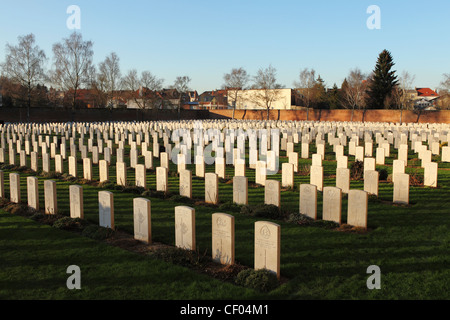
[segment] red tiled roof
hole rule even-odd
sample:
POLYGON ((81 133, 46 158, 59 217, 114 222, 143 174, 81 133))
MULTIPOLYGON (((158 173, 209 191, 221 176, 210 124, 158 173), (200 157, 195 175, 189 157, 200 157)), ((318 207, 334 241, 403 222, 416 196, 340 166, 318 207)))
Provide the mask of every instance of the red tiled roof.
POLYGON ((418 96, 435 96, 435 97, 439 96, 435 91, 429 88, 417 88, 418 96))

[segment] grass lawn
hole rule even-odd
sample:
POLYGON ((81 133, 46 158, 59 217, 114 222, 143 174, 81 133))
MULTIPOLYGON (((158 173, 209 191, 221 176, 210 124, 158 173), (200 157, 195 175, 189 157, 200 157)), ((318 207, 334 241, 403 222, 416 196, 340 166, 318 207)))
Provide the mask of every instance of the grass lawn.
MULTIPOLYGON (((378 197, 369 197, 368 232, 349 232, 342 229, 332 229, 317 225, 302 226, 283 220, 269 220, 281 225, 281 274, 284 280, 275 290, 263 293, 209 277, 186 268, 164 262, 151 256, 141 255, 75 234, 37 223, 32 220, 0 211, 0 299, 248 299, 450 299, 450 164, 439 162, 438 188, 410 186, 410 205, 392 205, 393 184, 387 181, 380 181, 378 197), (65 285, 68 275, 65 268, 70 265, 78 265, 81 269, 81 290, 68 290, 65 285), (381 272, 381 290, 367 289, 367 267, 377 265, 381 272)), ((197 252, 211 255, 211 213, 224 212, 234 215, 236 220, 236 262, 246 266, 253 267, 254 222, 262 219, 237 212, 222 210, 220 206, 207 206, 192 202, 188 204, 196 209, 196 230, 197 252)), ((153 241, 170 245, 174 245, 174 207, 187 203, 154 196, 146 196, 151 200, 153 241)), ((114 193, 115 223, 118 230, 133 234, 132 198, 142 196, 114 188, 108 188, 114 193)), ((98 191, 103 190, 94 184, 83 184, 85 219, 98 225, 98 191)), ((299 200, 298 185, 309 182, 309 175, 295 174, 295 189, 282 191, 281 197, 282 209, 289 212, 298 212, 299 200)), ((59 213, 69 215, 69 187, 73 182, 56 178, 59 213)), ((322 166, 324 166, 324 186, 334 186, 336 165, 329 149, 322 166)), ((46 178, 33 172, 20 170, 22 199, 26 199, 26 175, 39 176, 40 203, 43 208, 43 183, 46 178)), ((232 202, 232 182, 223 179, 219 186, 219 197, 221 204, 232 202)), ((249 205, 262 204, 264 197, 264 187, 249 187, 249 205)), ((193 178, 193 199, 204 200, 204 179, 193 178)), ((170 192, 173 196, 178 194, 178 177, 172 174, 169 178, 170 192)), ((410 154, 412 168, 407 168, 407 173, 423 175, 423 169, 414 165, 416 155, 410 154)), ((156 190, 155 172, 150 169, 147 173, 147 185, 150 190, 156 190)), ((392 172, 392 158, 396 158, 395 149, 384 166, 376 167, 392 172)), ((344 195, 342 202, 342 222, 346 223, 347 199, 344 195)), ((2 166, 5 176, 5 189, 9 191, 9 166, 2 166)), ((351 180, 351 189, 363 189, 363 181, 351 180)), ((322 195, 318 192, 318 219, 322 216, 322 195)), ((254 170, 246 169, 250 184, 254 182, 254 170)), ((128 181, 134 185, 134 170, 128 170, 128 181)), ((110 168, 110 180, 115 183, 115 166, 110 168)), ((311 165, 311 160, 300 159, 300 165, 311 165)), ((233 167, 227 167, 227 176, 233 177, 233 167)), ((98 167, 94 165, 94 179, 98 179, 98 167)), ((281 180, 281 173, 267 178, 281 180)), ((214 172, 214 166, 206 166, 206 172, 214 172)), ((194 174, 196 165, 186 165, 194 174)), ((170 171, 176 172, 176 165, 171 163, 170 171)), ((82 177, 82 165, 78 164, 78 173, 82 177)), ((288 161, 282 152, 281 162, 288 161)), ((154 159, 154 166, 158 166, 159 160, 154 159)), ((314 152, 314 146, 310 146, 310 154, 314 152)), ((69 172, 65 161, 65 172, 69 172)))

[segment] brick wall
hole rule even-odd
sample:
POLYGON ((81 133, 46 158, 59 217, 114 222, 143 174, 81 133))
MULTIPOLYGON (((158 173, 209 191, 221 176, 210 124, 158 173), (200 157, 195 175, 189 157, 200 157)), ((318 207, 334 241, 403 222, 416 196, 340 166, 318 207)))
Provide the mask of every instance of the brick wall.
MULTIPOLYGON (((178 120, 178 114, 177 110, 147 110, 115 109, 111 111, 107 109, 82 109, 73 111, 71 110, 48 108, 30 108, 30 122, 68 122, 72 121, 83 122, 110 121, 145 121, 168 120, 178 120)), ((424 111, 419 115, 411 111, 403 111, 402 122, 407 123, 450 123, 450 110, 443 110, 441 111, 424 111)), ((378 122, 391 122, 396 123, 400 122, 400 111, 396 110, 367 110, 365 113, 361 111, 355 111, 353 115, 353 121, 378 122)), ((181 110, 180 119, 185 120, 220 119, 231 119, 233 110, 181 110)), ((310 110, 308 116, 308 120, 315 121, 351 121, 352 115, 352 110, 310 110)), ((27 110, 24 108, 0 108, 0 121, 7 122, 27 122, 27 110)), ((270 110, 270 120, 295 120, 299 121, 307 119, 307 114, 306 110, 270 110)), ((265 120, 268 113, 264 110, 236 110, 235 115, 235 119, 257 120, 265 120)))
MULTIPOLYGON (((351 121, 352 117, 352 110, 310 110, 308 114, 306 110, 270 110, 270 120, 295 120, 299 121, 307 119, 313 121, 351 121)), ((424 111, 419 115, 411 111, 403 111, 402 116, 402 123, 450 123, 450 110, 443 110, 441 111, 424 111)), ((378 122, 391 122, 395 123, 400 122, 400 116, 401 112, 398 110, 368 110, 364 113, 364 111, 356 110, 353 115, 353 121, 378 122)), ((267 112, 263 110, 236 110, 235 115, 235 119, 259 120, 265 120, 267 117, 267 112)), ((233 110, 210 110, 210 118, 232 118, 233 110)))

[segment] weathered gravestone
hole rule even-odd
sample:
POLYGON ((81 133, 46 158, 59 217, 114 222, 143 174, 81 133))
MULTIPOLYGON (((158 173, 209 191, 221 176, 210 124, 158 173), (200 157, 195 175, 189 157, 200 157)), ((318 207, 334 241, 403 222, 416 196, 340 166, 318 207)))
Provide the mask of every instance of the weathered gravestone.
POLYGON ((218 175, 215 173, 206 173, 205 176, 205 202, 208 203, 214 204, 218 204, 218 175))
POLYGON ((31 177, 27 177, 27 194, 28 206, 34 209, 35 210, 39 210, 39 196, 38 179, 37 177, 33 177, 29 176, 31 177))
POLYGON ((133 198, 133 207, 134 229, 134 239, 145 242, 149 244, 152 242, 151 231, 151 202, 149 199, 141 198, 133 198))
POLYGON ((156 172, 156 190, 162 192, 167 193, 169 189, 168 188, 168 169, 165 167, 157 167, 156 172))
POLYGON ((192 172, 189 170, 184 170, 180 171, 179 180, 179 192, 180 196, 191 198, 192 198, 192 172))
POLYGON ((272 180, 268 179, 267 181, 266 179, 265 190, 265 196, 264 203, 268 205, 274 205, 278 207, 280 207, 281 203, 280 190, 280 182, 276 180, 272 180))
POLYGON ((347 220, 347 224, 357 227, 361 227, 362 228, 367 229, 368 205, 368 192, 361 190, 350 190, 348 194, 348 205, 347 220))
POLYGON ((287 188, 293 188, 294 186, 294 165, 291 163, 283 163, 282 166, 282 187, 287 188))
POLYGON ((45 210, 45 214, 50 214, 52 215, 57 214, 57 196, 56 185, 56 181, 52 180, 48 180, 44 181, 44 188, 45 210))
POLYGON ((92 160, 89 158, 84 158, 83 161, 83 178, 90 181, 93 180, 92 169, 92 160))
POLYGON ((257 161, 256 165, 255 178, 255 182, 256 184, 265 185, 266 177, 266 162, 264 161, 257 161))
POLYGON ((350 189, 350 169, 344 168, 337 168, 336 171, 336 187, 337 187, 342 190, 343 193, 347 193, 350 189))
POLYGON ((341 216, 342 196, 342 192, 341 188, 328 186, 323 188, 323 206, 322 219, 328 221, 333 221, 337 223, 341 224, 341 216))
POLYGON ((72 177, 77 177, 77 161, 75 157, 73 156, 69 156, 68 160, 69 162, 69 175, 74 176, 72 177))
POLYGON ((187 206, 176 206, 175 209, 175 246, 184 249, 191 250, 195 250, 195 209, 187 206))
POLYGON ((248 205, 248 178, 244 176, 235 176, 233 179, 233 202, 242 205, 248 205))
POLYGON ((310 184, 316 186, 318 191, 322 191, 323 189, 323 167, 321 166, 311 166, 310 177, 310 184))
POLYGON ((0 198, 4 198, 5 197, 5 193, 4 178, 4 173, 1 169, 0 171, 0 198))
POLYGON ((375 170, 366 170, 365 172, 364 185, 364 191, 368 192, 369 195, 374 195, 378 196, 379 173, 379 172, 375 170))
POLYGON ((101 191, 98 193, 99 213, 99 226, 103 227, 108 228, 114 229, 114 196, 112 192, 106 191, 101 191))
POLYGON ((409 175, 404 173, 395 173, 394 172, 393 177, 395 177, 394 185, 393 198, 393 203, 404 204, 409 204, 409 175))
POLYGON ((255 221, 254 258, 254 270, 265 269, 277 274, 277 278, 280 278, 280 258, 281 236, 281 230, 280 225, 271 222, 263 221, 255 221))
POLYGON ((141 164, 136 164, 135 167, 135 184, 138 188, 139 187, 146 189, 147 188, 147 184, 146 171, 145 165, 141 164))
POLYGON ((307 216, 316 220, 317 218, 317 186, 310 184, 300 184, 300 197, 299 212, 307 216))
POLYGON ((9 174, 10 186, 10 201, 14 203, 20 203, 21 199, 20 186, 20 175, 16 173, 11 173, 9 174))
POLYGON ((127 166, 125 162, 116 162, 116 179, 117 185, 124 186, 128 185, 127 184, 127 166))
POLYGON ((398 160, 393 160, 392 178, 392 182, 396 183, 395 182, 395 175, 398 173, 405 173, 405 162, 402 160, 400 160, 396 159, 398 160))
POLYGON ((450 162, 450 146, 444 146, 442 147, 441 160, 443 162, 450 162))
POLYGON ((424 186, 435 187, 437 187, 438 171, 438 163, 434 162, 427 162, 424 168, 424 186))
POLYGON ((73 218, 77 218, 84 219, 84 209, 83 190, 82 186, 78 185, 70 185, 69 188, 70 211, 70 217, 73 218))
POLYGON ((47 153, 43 153, 42 156, 42 162, 43 172, 49 173, 51 171, 50 160, 50 155, 47 153))
POLYGON ((234 216, 228 214, 222 213, 213 213, 212 216, 212 258, 215 262, 229 265, 234 264, 235 258, 235 227, 234 216))

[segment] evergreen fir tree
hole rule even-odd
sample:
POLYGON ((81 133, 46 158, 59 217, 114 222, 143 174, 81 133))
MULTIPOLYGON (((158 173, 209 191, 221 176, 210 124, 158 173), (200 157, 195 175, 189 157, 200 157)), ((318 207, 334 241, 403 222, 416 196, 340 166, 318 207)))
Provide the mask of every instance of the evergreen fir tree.
POLYGON ((333 86, 333 87, 328 93, 328 99, 329 109, 337 109, 341 108, 341 93, 338 88, 335 82, 333 86))
POLYGON ((313 108, 318 109, 326 109, 328 108, 328 104, 327 99, 326 90, 324 82, 320 75, 319 75, 313 88, 313 99, 314 103, 313 104, 313 108))
POLYGON ((388 97, 390 97, 393 90, 398 84, 397 76, 395 74, 396 71, 391 69, 395 64, 392 57, 391 53, 387 50, 383 50, 379 55, 373 74, 371 81, 369 81, 369 85, 367 93, 367 108, 385 108, 385 102, 388 97))

